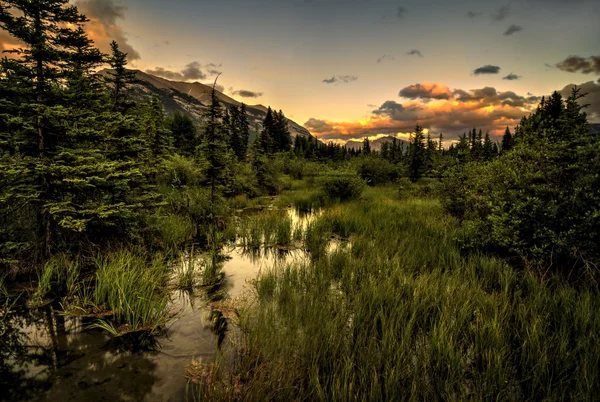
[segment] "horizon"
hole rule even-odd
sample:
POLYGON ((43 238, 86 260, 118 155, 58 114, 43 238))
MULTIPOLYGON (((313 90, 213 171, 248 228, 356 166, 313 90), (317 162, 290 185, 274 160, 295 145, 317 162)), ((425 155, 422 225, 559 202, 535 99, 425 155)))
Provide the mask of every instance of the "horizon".
MULTIPOLYGON (((209 84, 219 72, 219 87, 224 94, 249 105, 258 104, 279 109, 322 141, 344 142, 391 135, 406 139, 417 122, 434 135, 442 132, 449 141, 473 127, 489 131, 497 140, 507 126, 512 128, 539 103, 540 99, 556 90, 567 95, 572 85, 579 85, 587 95, 589 122, 600 123, 600 28, 600 2, 589 0, 535 0, 501 2, 464 0, 450 5, 438 0, 422 2, 410 1, 357 0, 349 2, 326 0, 280 1, 224 1, 218 2, 115 0, 80 0, 73 2, 90 20, 86 29, 99 48, 106 53, 112 38, 129 54, 130 67, 168 80, 209 84)), ((9 49, 16 45, 5 35, 0 37, 0 49, 9 49)))

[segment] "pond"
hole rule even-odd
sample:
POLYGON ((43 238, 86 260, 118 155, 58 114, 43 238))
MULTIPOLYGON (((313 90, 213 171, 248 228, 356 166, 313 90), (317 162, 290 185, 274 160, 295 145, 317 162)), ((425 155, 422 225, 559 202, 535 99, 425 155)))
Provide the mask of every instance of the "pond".
MULTIPOLYGON (((215 307, 215 303, 232 300, 245 296, 250 286, 248 282, 262 270, 269 269, 276 265, 306 262, 310 257, 304 250, 289 248, 285 250, 261 247, 250 251, 233 243, 221 250, 220 279, 213 287, 194 292, 175 290, 171 292, 171 317, 159 335, 131 334, 115 339, 102 329, 89 328, 95 319, 63 316, 60 304, 51 304, 35 310, 28 310, 22 307, 0 317, 0 400, 15 401, 79 401, 83 400, 106 401, 181 401, 186 399, 185 367, 195 360, 211 362, 219 351, 226 354, 230 344, 228 333, 229 322, 227 314, 215 307)), ((295 224, 305 229, 313 216, 302 216, 291 210, 287 212, 295 224)))

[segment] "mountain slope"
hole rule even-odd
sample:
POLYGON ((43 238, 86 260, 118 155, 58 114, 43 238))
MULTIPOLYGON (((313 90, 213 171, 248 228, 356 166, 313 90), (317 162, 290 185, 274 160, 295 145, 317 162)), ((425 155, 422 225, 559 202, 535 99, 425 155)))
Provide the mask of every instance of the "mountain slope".
MULTIPOLYGON (((133 86, 134 93, 141 97, 155 95, 160 99, 167 113, 173 113, 178 112, 187 114, 196 121, 201 121, 203 112, 207 110, 210 100, 212 87, 196 82, 184 82, 172 81, 136 70, 136 77, 140 82, 133 86)), ((262 105, 246 105, 250 126, 255 130, 261 125, 266 113, 267 108, 262 105)), ((292 137, 299 135, 305 137, 311 137, 310 132, 306 129, 292 120, 288 119, 288 125, 292 137)), ((223 105, 228 108, 239 106, 239 102, 217 90, 215 95, 223 105)), ((108 70, 103 70, 99 74, 106 75, 108 70)))

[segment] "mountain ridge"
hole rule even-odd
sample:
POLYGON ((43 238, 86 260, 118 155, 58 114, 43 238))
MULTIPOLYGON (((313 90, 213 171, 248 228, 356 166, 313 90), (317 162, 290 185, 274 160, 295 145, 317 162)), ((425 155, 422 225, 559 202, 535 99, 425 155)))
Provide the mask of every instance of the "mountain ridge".
MULTIPOLYGON (((208 108, 210 102, 212 87, 198 82, 173 81, 138 70, 130 70, 135 72, 138 82, 132 86, 135 95, 139 97, 156 96, 160 99, 166 112, 170 114, 178 112, 186 114, 198 123, 203 121, 202 115, 208 108)), ((258 103, 257 105, 246 105, 250 126, 254 131, 258 131, 266 115, 267 107, 258 103)), ((294 121, 288 118, 288 126, 292 137, 299 135, 305 137, 314 137, 307 129, 294 121)), ((227 108, 238 107, 242 103, 215 89, 217 99, 227 108)), ((99 72, 100 75, 107 75, 110 70, 106 69, 99 72)))

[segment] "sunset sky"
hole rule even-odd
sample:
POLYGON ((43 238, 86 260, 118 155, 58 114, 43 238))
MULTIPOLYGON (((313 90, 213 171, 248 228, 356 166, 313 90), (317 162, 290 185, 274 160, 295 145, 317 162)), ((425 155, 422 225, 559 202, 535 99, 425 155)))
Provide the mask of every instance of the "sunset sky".
MULTIPOLYGON (((170 79, 209 82, 217 71, 222 73, 219 81, 228 95, 250 104, 263 104, 277 108, 324 140, 346 140, 386 134, 405 136, 418 122, 436 134, 442 130, 449 139, 474 126, 498 134, 508 125, 512 126, 545 95, 571 84, 583 85, 592 106, 589 110, 591 120, 600 121, 600 0, 445 1, 323 0, 168 0, 80 0, 75 2, 92 21, 87 29, 103 51, 113 37, 129 52, 132 66, 170 79)), ((7 46, 8 39, 1 35, 0 46, 7 46)))

